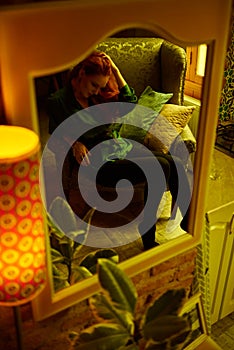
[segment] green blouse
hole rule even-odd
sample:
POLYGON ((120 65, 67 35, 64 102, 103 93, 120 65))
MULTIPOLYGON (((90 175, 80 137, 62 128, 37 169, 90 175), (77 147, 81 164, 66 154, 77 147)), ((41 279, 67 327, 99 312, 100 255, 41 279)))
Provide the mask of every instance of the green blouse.
MULTIPOLYGON (((59 90, 49 97, 48 102, 49 128, 49 133, 52 134, 55 129, 66 119, 77 112, 84 108, 79 104, 74 95, 71 84, 59 90)), ((136 103, 137 99, 135 92, 133 88, 129 87, 129 85, 125 85, 120 91, 118 98, 119 102, 123 102, 136 103)), ((90 106, 93 104, 90 100, 90 106)))

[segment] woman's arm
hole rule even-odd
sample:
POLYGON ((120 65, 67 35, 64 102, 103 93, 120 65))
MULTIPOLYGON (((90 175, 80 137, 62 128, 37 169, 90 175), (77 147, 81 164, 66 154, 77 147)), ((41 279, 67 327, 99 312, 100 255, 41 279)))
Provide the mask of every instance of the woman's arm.
POLYGON ((120 91, 126 84, 127 86, 127 83, 121 73, 119 69, 115 64, 110 57, 109 55, 108 58, 109 59, 111 63, 112 71, 114 75, 118 85, 120 91))
POLYGON ((82 166, 83 165, 87 166, 90 164, 90 160, 89 159, 90 153, 84 144, 78 141, 77 141, 73 144, 72 148, 73 152, 73 156, 77 159, 76 160, 80 165, 83 160, 82 166))
POLYGON ((111 63, 112 71, 114 75, 118 85, 120 93, 119 96, 119 100, 123 102, 136 103, 137 101, 137 97, 133 88, 130 87, 122 75, 119 69, 113 61, 110 56, 107 55, 107 56, 111 63))

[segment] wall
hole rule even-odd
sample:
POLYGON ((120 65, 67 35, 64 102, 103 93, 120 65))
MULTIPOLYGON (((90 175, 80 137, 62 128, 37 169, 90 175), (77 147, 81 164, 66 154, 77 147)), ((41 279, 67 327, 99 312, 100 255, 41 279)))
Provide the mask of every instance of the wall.
POLYGON ((219 117, 220 121, 230 121, 228 120, 234 121, 234 100, 233 96, 234 82, 234 2, 233 0, 232 13, 232 20, 230 26, 230 35, 229 44, 227 50, 225 65, 224 74, 223 88, 221 94, 221 98, 219 110, 219 117))
MULTIPOLYGON (((85 300, 43 321, 37 323, 33 321, 30 306, 29 304, 21 307, 23 326, 23 334, 24 350, 49 350, 53 349, 60 350, 67 350, 69 347, 68 335, 70 331, 74 331, 78 332, 83 328, 92 324, 93 318, 88 306, 87 300, 85 300)), ((149 303, 156 299, 168 289, 185 288, 188 296, 192 294, 192 287, 194 279, 196 260, 196 248, 185 253, 175 257, 140 274, 136 275, 133 279, 137 289, 139 298, 138 297, 137 313, 143 313, 149 303)), ((0 344, 0 349, 12 350, 16 350, 16 339, 14 326, 12 309, 8 307, 0 307, 0 327, 1 331, 0 344)))

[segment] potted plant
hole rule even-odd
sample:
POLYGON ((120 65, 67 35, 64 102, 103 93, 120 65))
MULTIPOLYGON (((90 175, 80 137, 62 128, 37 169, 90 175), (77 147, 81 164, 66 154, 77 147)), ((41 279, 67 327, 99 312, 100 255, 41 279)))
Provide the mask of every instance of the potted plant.
POLYGON ((85 278, 92 276, 96 271, 97 262, 99 258, 107 258, 116 263, 119 261, 119 255, 112 249, 98 249, 87 254, 81 259, 81 251, 89 230, 91 220, 95 209, 91 209, 85 216, 83 219, 83 224, 79 226, 75 215, 68 203, 61 197, 56 197, 51 204, 47 217, 51 251, 52 269, 53 273, 54 287, 55 291, 65 288, 85 278))
POLYGON ((140 315, 136 313, 137 297, 138 297, 136 289, 131 279, 116 264, 109 260, 105 259, 99 259, 97 271, 99 280, 101 287, 101 291, 89 298, 89 304, 97 323, 83 330, 79 334, 75 332, 70 333, 71 349, 76 350, 155 350, 175 350, 182 349, 191 331, 191 326, 188 316, 180 316, 179 313, 184 303, 186 294, 184 289, 170 290, 160 297, 149 306, 144 314, 140 315))

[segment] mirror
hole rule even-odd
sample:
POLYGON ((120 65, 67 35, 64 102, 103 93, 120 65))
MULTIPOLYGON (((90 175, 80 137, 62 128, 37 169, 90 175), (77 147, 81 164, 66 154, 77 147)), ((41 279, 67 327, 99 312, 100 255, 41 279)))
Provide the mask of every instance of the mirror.
MULTIPOLYGON (((136 215, 141 215, 144 205, 142 197, 142 187, 136 189, 135 199, 126 209, 119 212, 112 212, 104 215, 96 210, 92 215, 91 224, 88 235, 105 236, 105 238, 99 239, 97 246, 82 245, 84 247, 77 246, 75 251, 72 247, 69 257, 64 255, 57 240, 51 232, 50 237, 50 245, 52 245, 52 260, 55 254, 54 270, 56 274, 54 278, 54 291, 56 292, 73 284, 80 282, 80 276, 74 275, 78 265, 83 264, 83 259, 90 253, 103 251, 105 244, 114 251, 107 249, 104 253, 113 257, 112 253, 118 254, 114 258, 122 262, 144 252, 144 250, 138 229, 138 224, 134 220, 136 215), (117 228, 112 239, 110 233, 111 228, 117 228), (128 224, 126 230, 121 229, 122 224, 128 224), (58 253, 61 258, 58 262, 58 253)), ((158 48, 161 44, 157 34, 143 28, 130 28, 113 34, 109 39, 111 43, 105 39, 96 46, 107 49, 107 54, 115 54, 114 60, 120 61, 119 69, 126 68, 125 57, 129 57, 124 50, 124 45, 128 45, 133 59, 140 62, 135 67, 141 79, 145 79, 144 88, 149 84, 146 78, 148 61, 137 57, 137 50, 143 55, 144 46, 149 45, 154 51, 155 65, 159 65, 158 61, 158 48), (143 75, 141 71, 141 64, 143 60, 143 75), (157 37, 157 43, 150 41, 157 37), (137 37, 133 43, 130 41, 137 37), (115 52, 117 47, 119 53, 115 52)), ((37 110, 42 148, 45 146, 50 136, 48 132, 49 117, 47 109, 48 97, 65 86, 68 70, 72 66, 67 66, 67 70, 41 77, 34 78, 37 106, 37 110)), ((158 209, 156 233, 157 242, 161 245, 169 241, 173 241, 180 236, 187 234, 180 226, 181 214, 179 208, 172 217, 171 212, 172 199, 169 191, 165 191, 163 195, 158 209)), ((184 96, 184 105, 195 107, 190 116, 189 126, 186 126, 187 133, 190 132, 187 142, 190 153, 185 154, 187 173, 192 183, 193 171, 193 165, 196 155, 196 143, 200 109, 200 100, 192 99, 188 96, 184 96)), ((47 210, 50 206, 52 201, 59 192, 58 188, 56 160, 55 154, 47 146, 43 157, 43 162, 45 166, 47 210)), ((86 202, 82 197, 75 182, 72 178, 69 182, 69 193, 67 197, 68 201, 75 213, 82 219, 87 213, 89 208, 86 202)), ((114 191, 109 188, 102 188, 102 195, 110 201, 113 197, 114 191)), ((92 197, 93 185, 86 181, 84 190, 92 197)), ((136 92, 142 92, 133 80, 132 86, 136 92)), ((180 122, 180 113, 176 109, 174 113, 176 120, 180 122)), ((128 76, 131 78, 132 67, 124 78, 128 81, 128 76)), ((155 75, 156 68, 150 72, 150 77, 155 75)), ((164 58, 170 59, 171 50, 164 58)), ((176 134, 173 139, 177 137, 183 141, 181 136, 176 134)), ((174 103, 175 99, 167 103, 174 103)), ((124 195, 128 189, 124 188, 124 195)), ((73 66, 79 62, 73 62, 73 66)))
MULTIPOLYGON (((98 43, 120 31, 135 27, 151 31, 157 35, 184 47, 206 43, 208 48, 206 74, 203 87, 202 102, 198 126, 197 147, 194 168, 194 189, 190 209, 189 234, 185 234, 158 247, 134 256, 124 261, 120 265, 129 275, 133 276, 194 247, 201 241, 203 226, 204 210, 210 162, 210 157, 213 147, 216 129, 216 112, 218 108, 226 46, 231 4, 231 0, 224 3, 219 0, 208 0, 204 3, 196 2, 191 4, 183 0, 176 4, 177 10, 175 15, 174 1, 168 0, 166 8, 161 1, 138 1, 132 0, 127 2, 123 1, 114 1, 110 4, 105 2, 105 6, 100 6, 100 2, 79 2, 73 1, 65 2, 41 3, 39 7, 29 6, 16 11, 12 9, 6 9, 0 13, 1 24, 3 28, 1 42, 1 68, 3 99, 7 119, 10 124, 21 125, 32 129, 39 133, 39 124, 35 94, 35 78, 56 73, 64 70, 75 61, 82 60, 98 43), (199 12, 199 24, 195 32, 192 25, 197 19, 199 12), (111 17, 111 21, 106 20, 113 11, 114 5, 115 15, 111 17), (72 42, 67 38, 75 38, 76 43, 72 42), (217 17, 222 25, 217 27, 217 17), (88 27, 86 32, 84 41, 84 29, 88 27), (218 9, 222 6, 222 14, 218 9)), ((87 298, 99 289, 97 278, 94 276, 55 293, 53 287, 51 264, 51 259, 48 245, 48 283, 44 290, 32 304, 35 320, 40 320, 60 311, 78 302, 87 298)))

